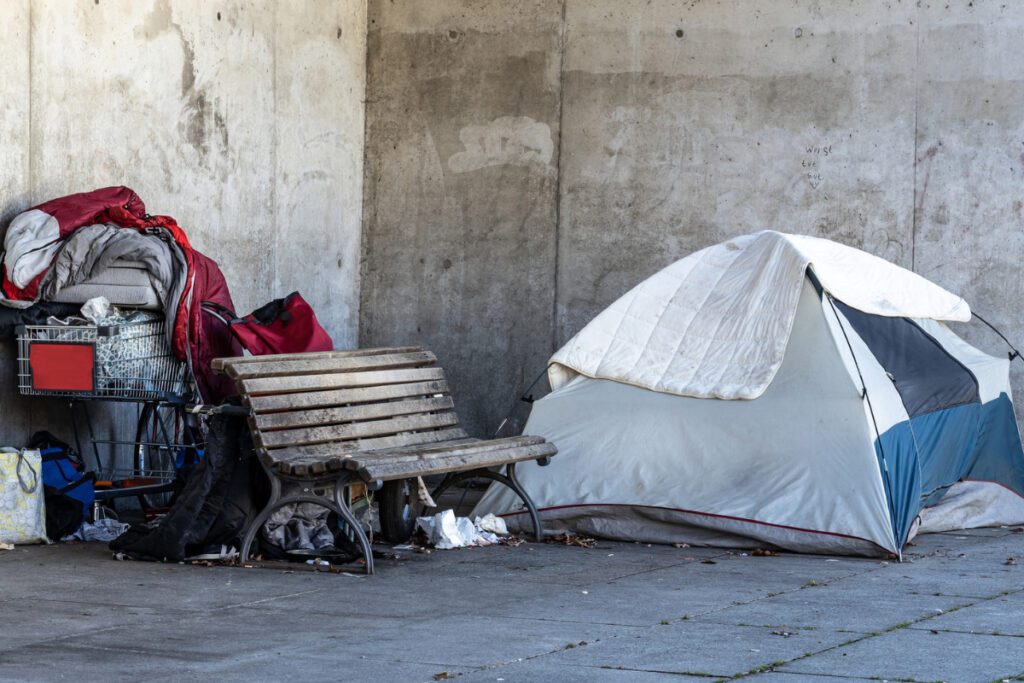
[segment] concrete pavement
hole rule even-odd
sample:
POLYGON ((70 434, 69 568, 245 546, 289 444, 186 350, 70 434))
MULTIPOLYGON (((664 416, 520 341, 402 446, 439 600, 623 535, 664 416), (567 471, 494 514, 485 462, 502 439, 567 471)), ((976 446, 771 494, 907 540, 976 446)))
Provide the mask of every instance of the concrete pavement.
POLYGON ((987 681, 1024 678, 1024 535, 1009 528, 920 537, 904 563, 804 555, 755 556, 718 549, 681 548, 602 542, 591 548, 531 544, 404 555, 380 562, 376 577, 273 569, 116 562, 102 544, 19 548, 0 553, 0 680, 290 680, 637 681, 747 678, 776 683, 848 680, 987 681))

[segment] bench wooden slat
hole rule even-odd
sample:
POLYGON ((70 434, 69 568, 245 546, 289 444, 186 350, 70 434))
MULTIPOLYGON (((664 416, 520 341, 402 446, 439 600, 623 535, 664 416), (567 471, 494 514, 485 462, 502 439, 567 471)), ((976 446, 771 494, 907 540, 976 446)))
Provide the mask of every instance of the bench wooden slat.
POLYGON ((322 374, 299 376, 260 378, 238 381, 243 392, 252 396, 322 390, 351 388, 439 380, 444 379, 443 370, 438 367, 322 374))
MULTIPOLYGON (((281 468, 295 464, 306 464, 318 462, 329 463, 331 470, 350 469, 359 469, 348 465, 353 462, 353 455, 358 457, 374 451, 361 451, 348 448, 335 449, 333 444, 319 444, 317 445, 262 451, 267 457, 264 461, 281 468), (320 451, 326 447, 331 447, 330 450, 320 451)), ((446 440, 442 443, 449 450, 457 446, 468 443, 480 443, 479 439, 467 437, 463 439, 446 440)), ((438 443, 433 442, 425 444, 402 446, 403 452, 411 454, 417 447, 432 448, 437 447, 438 443)))
POLYGON ((409 433, 326 444, 321 444, 260 451, 266 455, 264 462, 275 465, 305 458, 318 458, 342 462, 346 460, 354 453, 377 448, 389 448, 399 446, 406 448, 412 448, 418 446, 431 446, 442 442, 449 443, 459 443, 478 440, 469 438, 461 428, 451 428, 439 430, 409 433))
POLYGON ((366 450, 427 443, 438 443, 447 441, 467 439, 468 435, 462 428, 456 427, 429 431, 409 432, 407 433, 382 437, 361 439, 351 444, 350 450, 366 450))
POLYGON ((422 397, 449 393, 449 385, 444 379, 435 381, 382 385, 369 387, 259 396, 249 397, 249 403, 255 414, 293 410, 301 410, 333 407, 411 397, 422 397))
POLYGON ((384 462, 358 470, 365 481, 379 480, 383 481, 442 473, 480 469, 554 455, 557 451, 552 444, 545 443, 525 447, 467 454, 440 455, 426 459, 388 463, 384 462))
POLYGON ((269 360, 283 361, 301 359, 340 358, 402 353, 423 351, 422 347, 414 346, 405 346, 401 347, 385 347, 364 349, 338 350, 322 352, 307 352, 288 354, 276 354, 268 356, 249 356, 229 357, 214 359, 211 363, 212 369, 218 373, 224 373, 230 365, 239 366, 244 364, 265 362, 269 360))
POLYGON ((306 476, 323 474, 327 472, 333 472, 343 470, 343 460, 337 458, 325 459, 319 456, 311 456, 311 457, 295 459, 284 462, 274 463, 279 471, 285 474, 292 474, 298 476, 306 476))
POLYGON ((281 412, 259 415, 255 416, 255 424, 262 432, 266 433, 271 430, 333 425, 343 423, 422 413, 453 409, 453 400, 448 396, 441 397, 387 402, 379 402, 347 407, 281 412))
POLYGON ((256 378, 323 374, 339 372, 350 372, 362 370, 375 370, 419 367, 435 364, 437 360, 433 353, 426 351, 389 354, 378 354, 367 356, 351 356, 308 359, 304 358, 281 360, 272 357, 268 360, 228 366, 225 373, 234 380, 256 378))
POLYGON ((470 441, 459 444, 444 443, 386 449, 376 449, 369 451, 351 453, 345 463, 345 468, 355 470, 380 464, 431 458, 438 455, 475 454, 483 452, 503 450, 511 448, 526 447, 544 443, 544 438, 533 436, 519 436, 489 441, 481 440, 470 441))
POLYGON ((429 414, 402 416, 387 419, 336 425, 257 433, 259 444, 268 449, 345 441, 372 436, 380 436, 404 432, 424 430, 457 425, 458 420, 454 410, 429 414))

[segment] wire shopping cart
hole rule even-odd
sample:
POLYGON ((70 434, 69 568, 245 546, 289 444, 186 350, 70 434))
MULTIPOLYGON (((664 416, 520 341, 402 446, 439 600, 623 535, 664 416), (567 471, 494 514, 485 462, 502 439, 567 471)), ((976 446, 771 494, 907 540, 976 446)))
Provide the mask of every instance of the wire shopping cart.
POLYGON ((67 399, 77 447, 82 454, 77 412, 83 413, 96 465, 98 501, 130 496, 137 497, 145 510, 165 507, 180 473, 201 458, 201 445, 195 417, 186 413, 185 406, 194 393, 186 363, 175 358, 168 344, 164 317, 154 313, 137 313, 125 320, 106 325, 84 324, 29 325, 18 327, 18 389, 22 395, 53 397, 67 399), (87 404, 96 401, 128 402, 138 404, 135 439, 97 439, 87 404), (125 447, 131 449, 130 458, 123 457, 125 447), (101 454, 101 446, 107 451, 105 459, 101 454))

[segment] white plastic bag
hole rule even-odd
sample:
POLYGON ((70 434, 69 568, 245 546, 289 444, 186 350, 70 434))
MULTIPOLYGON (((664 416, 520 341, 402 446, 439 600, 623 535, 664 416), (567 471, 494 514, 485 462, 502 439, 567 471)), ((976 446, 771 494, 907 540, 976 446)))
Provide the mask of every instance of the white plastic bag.
POLYGON ((478 516, 474 519, 474 524, 477 529, 482 532, 489 532, 498 536, 504 536, 509 534, 508 529, 504 519, 496 516, 492 513, 489 513, 482 518, 478 516))
POLYGON ((18 450, 10 448, 0 448, 0 543, 19 544, 47 542, 45 523, 44 490, 42 479, 41 457, 38 450, 18 450))
POLYGON ((82 306, 80 310, 82 316, 97 325, 101 324, 104 319, 110 317, 112 310, 116 310, 111 305, 109 300, 106 297, 100 296, 88 300, 82 306))
POLYGON ((485 546, 500 543, 499 532, 502 536, 508 533, 502 520, 491 515, 481 518, 477 518, 475 523, 468 518, 455 516, 454 510, 446 510, 431 516, 418 518, 417 525, 426 535, 428 544, 439 550, 444 550, 470 546, 485 546))

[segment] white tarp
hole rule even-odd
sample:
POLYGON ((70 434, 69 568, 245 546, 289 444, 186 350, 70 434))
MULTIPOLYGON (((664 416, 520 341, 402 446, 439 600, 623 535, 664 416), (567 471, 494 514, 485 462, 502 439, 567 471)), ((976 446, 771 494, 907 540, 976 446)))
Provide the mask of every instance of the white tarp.
POLYGON ((554 390, 578 375, 608 379, 661 392, 698 398, 753 399, 763 394, 781 367, 808 265, 824 288, 849 306, 877 315, 964 321, 970 320, 970 309, 964 300, 919 276, 863 251, 818 238, 765 231, 733 239, 697 252, 654 274, 604 310, 552 357, 548 375, 554 390))

